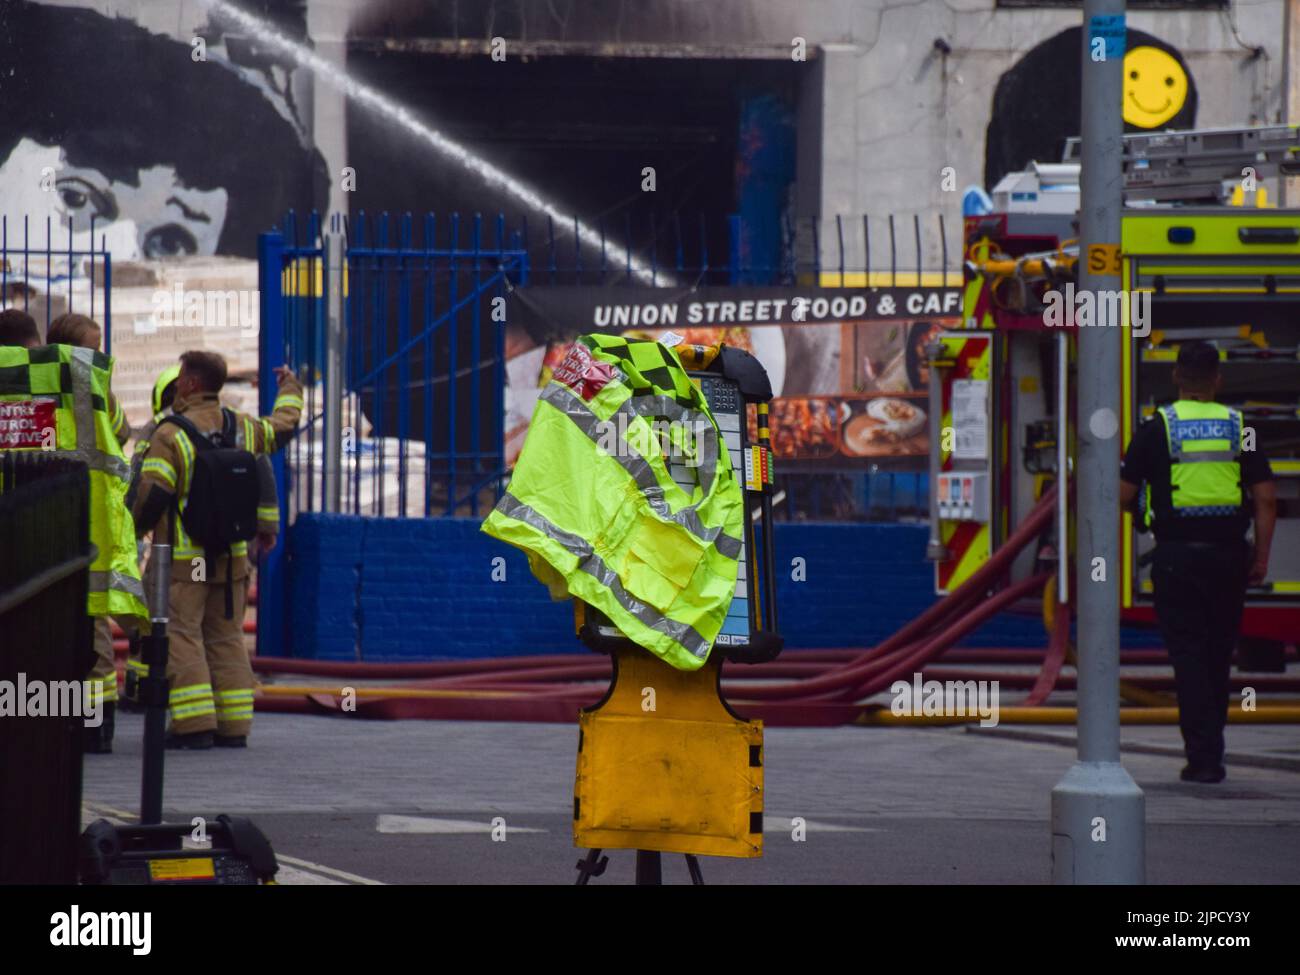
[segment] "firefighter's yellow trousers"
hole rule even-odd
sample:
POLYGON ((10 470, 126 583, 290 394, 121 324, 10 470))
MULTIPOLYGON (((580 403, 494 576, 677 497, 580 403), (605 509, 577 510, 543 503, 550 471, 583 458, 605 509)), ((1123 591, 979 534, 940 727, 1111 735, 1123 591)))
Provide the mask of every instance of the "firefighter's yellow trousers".
POLYGON ((213 731, 222 736, 247 736, 252 724, 254 678, 244 643, 243 624, 246 600, 245 580, 235 580, 233 587, 233 615, 225 619, 225 582, 196 582, 174 579, 170 585, 168 634, 169 638, 168 671, 172 733, 179 734, 213 731))

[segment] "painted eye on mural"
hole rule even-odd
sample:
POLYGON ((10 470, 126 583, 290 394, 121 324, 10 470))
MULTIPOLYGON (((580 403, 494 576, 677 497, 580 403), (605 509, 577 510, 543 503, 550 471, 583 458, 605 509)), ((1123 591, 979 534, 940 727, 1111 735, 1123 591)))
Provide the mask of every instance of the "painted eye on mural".
POLYGON ((89 211, 96 219, 113 220, 117 218, 117 208, 112 196, 98 189, 85 180, 75 177, 67 177, 56 181, 56 190, 63 205, 72 214, 79 214, 89 211))
POLYGON ((145 236, 142 247, 145 256, 154 258, 182 256, 194 254, 198 251, 197 242, 191 233, 177 224, 168 224, 151 229, 145 236))

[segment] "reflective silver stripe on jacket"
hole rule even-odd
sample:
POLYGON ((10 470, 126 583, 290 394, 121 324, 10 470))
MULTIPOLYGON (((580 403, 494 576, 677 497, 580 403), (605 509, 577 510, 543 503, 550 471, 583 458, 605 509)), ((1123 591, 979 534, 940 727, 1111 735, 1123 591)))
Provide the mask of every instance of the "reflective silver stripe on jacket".
POLYGON ((116 570, 90 571, 89 576, 89 587, 92 592, 101 592, 114 591, 121 592, 134 597, 144 603, 145 599, 142 581, 131 577, 116 570))
POLYGON ((699 440, 701 480, 701 489, 706 496, 711 490, 718 458, 718 445, 717 432, 713 424, 704 413, 685 408, 671 396, 663 395, 631 396, 618 410, 630 420, 632 415, 643 417, 666 417, 671 421, 693 429, 698 423, 705 435, 699 440))
MULTIPOLYGON (((609 421, 602 421, 582 398, 554 381, 542 392, 542 399, 563 413, 595 444, 599 444, 603 423, 616 421, 620 413, 629 421, 646 414, 665 415, 676 421, 687 422, 697 419, 704 422, 706 431, 701 444, 701 468, 706 472, 701 486, 706 496, 711 488, 718 460, 717 430, 703 413, 687 410, 670 397, 663 396, 631 397, 614 412, 609 421), (645 404, 633 402, 645 399, 645 404)), ((697 505, 688 505, 673 513, 664 497, 664 492, 648 460, 634 451, 610 454, 634 480, 651 508, 663 519, 677 524, 705 543, 712 543, 721 555, 737 561, 742 550, 742 542, 724 533, 721 527, 707 527, 700 519, 697 505)))
POLYGON ((93 390, 92 375, 94 350, 80 347, 71 347, 72 360, 70 367, 73 388, 74 406, 73 410, 77 441, 76 448, 62 452, 85 462, 90 469, 103 472, 129 483, 130 469, 124 458, 114 457, 98 449, 92 400, 93 390))
POLYGON ((1192 463, 1215 462, 1238 463, 1238 454, 1232 451, 1194 451, 1188 452, 1184 451, 1177 455, 1172 462, 1181 464, 1192 463))
POLYGON ((505 516, 529 525, 559 544, 578 559, 578 569, 591 576, 611 593, 622 608, 644 625, 673 639, 695 657, 705 660, 711 646, 692 626, 671 620, 627 592, 618 577, 584 539, 559 527, 506 491, 495 509, 505 516))

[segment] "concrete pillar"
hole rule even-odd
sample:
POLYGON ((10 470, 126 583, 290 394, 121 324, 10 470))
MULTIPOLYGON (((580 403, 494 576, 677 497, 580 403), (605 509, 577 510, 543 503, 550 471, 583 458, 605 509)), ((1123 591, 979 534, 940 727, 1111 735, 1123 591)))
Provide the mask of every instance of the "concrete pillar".
MULTIPOLYGON (((335 86, 319 83, 305 70, 302 75, 312 78, 311 112, 310 119, 313 141, 324 158, 329 181, 328 212, 347 213, 347 200, 342 188, 341 171, 347 164, 346 96, 335 86)), ((349 19, 349 11, 340 5, 313 0, 308 7, 308 32, 317 54, 342 70, 346 70, 346 38, 349 19)), ((358 180, 365 178, 363 173, 357 175, 358 180)))
POLYGON ((812 260, 810 222, 820 216, 822 204, 823 130, 823 107, 825 88, 825 59, 819 51, 810 61, 803 75, 796 112, 796 152, 794 194, 792 214, 796 224, 796 259, 798 268, 802 271, 812 260))
POLYGON ((834 44, 821 47, 822 77, 821 96, 822 156, 820 170, 820 225, 821 261, 824 271, 837 269, 840 258, 835 219, 838 214, 844 219, 844 259, 847 270, 859 270, 864 264, 861 225, 862 207, 859 200, 860 171, 858 114, 859 110, 858 82, 860 47, 834 44))
MULTIPOLYGON (((1282 76, 1282 94, 1283 120, 1290 124, 1300 124, 1300 0, 1284 0, 1283 9, 1282 76)), ((1280 206, 1300 207, 1300 177, 1280 177, 1280 206)))

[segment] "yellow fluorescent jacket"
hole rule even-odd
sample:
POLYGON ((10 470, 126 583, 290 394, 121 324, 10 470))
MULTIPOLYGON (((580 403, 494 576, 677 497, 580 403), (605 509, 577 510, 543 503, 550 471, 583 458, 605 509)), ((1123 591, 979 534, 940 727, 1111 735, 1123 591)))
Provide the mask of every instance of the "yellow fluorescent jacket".
POLYGON ((724 444, 700 390, 691 382, 674 351, 658 343, 597 334, 580 338, 542 393, 506 493, 481 527, 485 532, 525 551, 535 577, 547 584, 554 598, 576 597, 600 610, 629 638, 681 670, 694 670, 704 665, 735 591, 743 528, 743 497, 724 444), (684 452, 699 481, 690 494, 675 483, 652 425, 668 420, 672 444, 684 452))
MULTIPOLYGON (((96 351, 67 345, 49 345, 32 349, 0 346, 0 403, 19 404, 18 409, 29 410, 38 424, 53 421, 53 448, 86 463, 89 469, 91 526, 90 535, 97 552, 90 569, 88 611, 91 616, 115 615, 148 619, 137 561, 133 521, 124 502, 130 471, 116 434, 121 428, 111 413, 109 387, 114 359, 96 351)), ((43 449, 20 436, 12 442, 0 442, 0 449, 43 449)))
POLYGON ((1238 411, 1218 403, 1180 400, 1158 410, 1164 424, 1171 463, 1170 472, 1172 507, 1175 516, 1231 515, 1239 512, 1242 504, 1240 456, 1243 434, 1242 416, 1238 411))

